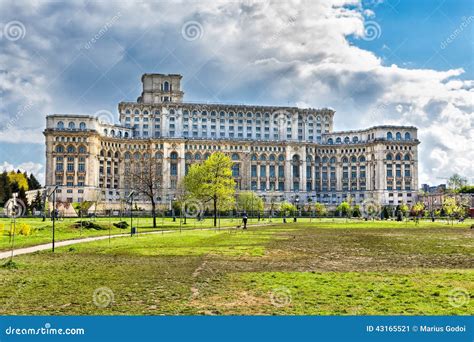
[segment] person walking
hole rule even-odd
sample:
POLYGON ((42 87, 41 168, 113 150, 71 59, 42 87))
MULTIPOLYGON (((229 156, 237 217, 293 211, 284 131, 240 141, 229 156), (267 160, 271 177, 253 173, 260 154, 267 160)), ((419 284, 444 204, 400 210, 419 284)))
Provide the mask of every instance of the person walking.
POLYGON ((248 218, 246 214, 244 213, 242 218, 243 224, 243 229, 246 230, 247 228, 247 222, 248 218))

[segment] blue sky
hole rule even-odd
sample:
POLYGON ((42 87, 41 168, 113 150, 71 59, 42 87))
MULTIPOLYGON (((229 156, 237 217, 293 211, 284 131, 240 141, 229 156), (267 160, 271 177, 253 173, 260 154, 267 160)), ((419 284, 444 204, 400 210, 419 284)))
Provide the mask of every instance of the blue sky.
POLYGON ((120 1, 16 2, 0 0, 0 165, 7 168, 20 168, 37 173, 41 178, 44 173, 44 140, 42 134, 47 113, 75 113, 92 114, 105 109, 116 114, 119 100, 135 101, 140 92, 140 76, 144 73, 182 73, 186 101, 333 107, 336 111, 335 130, 362 128, 377 124, 403 124, 419 126, 420 150, 420 182, 440 183, 442 178, 457 171, 473 180, 473 166, 474 22, 474 2, 465 0, 447 1, 368 0, 292 1, 253 0, 233 1, 132 2, 120 1))

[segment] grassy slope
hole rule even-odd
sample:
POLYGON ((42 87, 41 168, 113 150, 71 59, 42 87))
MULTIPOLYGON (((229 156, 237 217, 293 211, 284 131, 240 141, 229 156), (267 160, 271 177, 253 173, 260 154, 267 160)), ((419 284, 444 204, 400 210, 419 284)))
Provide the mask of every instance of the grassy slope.
POLYGON ((465 225, 407 228, 404 223, 384 223, 385 228, 381 228, 379 223, 343 223, 318 222, 254 228, 248 232, 210 231, 198 231, 118 239, 77 245, 71 248, 61 248, 55 256, 45 252, 17 257, 18 269, 0 269, 0 313, 7 314, 470 314, 474 313, 474 300, 458 308, 449 305, 449 291, 455 288, 462 288, 474 295, 474 232, 465 225), (93 290, 103 286, 110 288, 114 294, 114 304, 105 308, 97 308, 92 301, 93 290))

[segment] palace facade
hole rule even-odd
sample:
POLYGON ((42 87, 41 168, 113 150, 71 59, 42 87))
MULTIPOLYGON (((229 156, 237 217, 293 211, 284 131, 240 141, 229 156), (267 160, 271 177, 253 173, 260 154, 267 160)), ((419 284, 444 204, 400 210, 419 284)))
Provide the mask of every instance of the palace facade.
POLYGON ((57 199, 61 201, 76 202, 100 200, 111 208, 120 209, 133 187, 128 176, 132 167, 153 156, 160 179, 160 193, 157 200, 167 206, 175 196, 179 182, 191 164, 200 162, 216 151, 227 153, 233 161, 232 171, 238 191, 252 190, 258 193, 268 203, 286 200, 299 203, 320 202, 335 206, 349 196, 357 202, 372 198, 385 204, 413 203, 418 189, 417 127, 408 126, 376 126, 361 130, 337 131, 333 129, 334 110, 327 108, 322 109, 287 107, 195 103, 184 103, 180 84, 182 75, 144 74, 142 78, 143 92, 136 102, 122 102, 118 104, 119 124, 114 123, 103 114, 93 115, 48 114, 44 133, 46 141, 46 188, 51 189, 58 184, 57 199))

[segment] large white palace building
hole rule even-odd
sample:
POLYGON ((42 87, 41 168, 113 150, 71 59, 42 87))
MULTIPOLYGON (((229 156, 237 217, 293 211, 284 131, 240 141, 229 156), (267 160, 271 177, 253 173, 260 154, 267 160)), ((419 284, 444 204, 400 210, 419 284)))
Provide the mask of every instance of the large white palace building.
POLYGON ((414 203, 418 185, 417 128, 409 126, 376 126, 361 130, 333 131, 334 109, 193 103, 183 102, 183 92, 180 87, 181 75, 144 74, 142 78, 143 92, 136 102, 121 102, 118 107, 119 123, 115 124, 101 116, 60 114, 48 115, 44 133, 46 140, 46 187, 50 189, 58 184, 57 199, 63 201, 76 202, 101 200, 111 206, 119 206, 132 190, 127 176, 132 165, 152 155, 159 169, 161 192, 157 201, 167 205, 174 197, 179 180, 184 176, 189 165, 200 162, 217 150, 228 154, 233 162, 233 173, 238 191, 251 190, 262 196, 267 203, 284 199, 301 203, 320 202, 335 206, 349 196, 358 203, 370 197, 384 204, 414 203))

